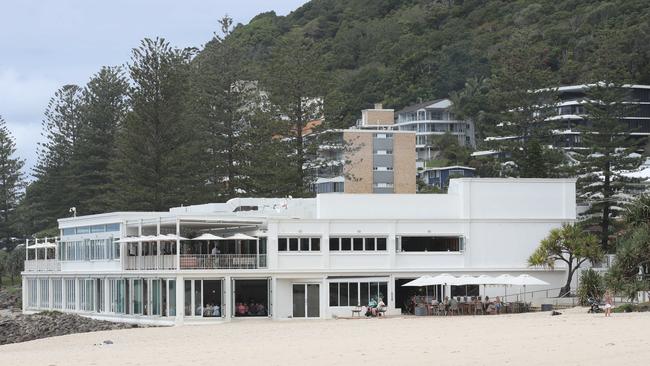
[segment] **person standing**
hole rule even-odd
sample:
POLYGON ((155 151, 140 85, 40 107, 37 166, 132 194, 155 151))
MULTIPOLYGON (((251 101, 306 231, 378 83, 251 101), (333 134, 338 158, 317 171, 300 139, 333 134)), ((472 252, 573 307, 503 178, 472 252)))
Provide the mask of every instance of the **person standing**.
POLYGON ((613 303, 614 303, 612 295, 609 289, 608 289, 605 294, 604 298, 605 306, 605 316, 607 317, 611 316, 611 308, 613 307, 613 303))

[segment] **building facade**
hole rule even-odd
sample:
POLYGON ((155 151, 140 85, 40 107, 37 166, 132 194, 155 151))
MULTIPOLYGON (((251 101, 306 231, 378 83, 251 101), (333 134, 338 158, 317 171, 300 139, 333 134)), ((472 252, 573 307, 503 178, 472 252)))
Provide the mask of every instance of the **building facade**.
POLYGON ((416 142, 417 156, 419 167, 423 167, 423 162, 433 159, 437 148, 433 143, 432 136, 440 136, 448 133, 458 138, 459 145, 475 147, 475 142, 474 125, 472 121, 462 120, 457 119, 451 111, 452 103, 450 99, 440 99, 416 104, 407 107, 397 112, 395 127, 401 131, 414 131, 416 134, 416 142))
MULTIPOLYGON (((357 194, 323 195, 307 199, 281 199, 241 198, 222 203, 173 208, 166 212, 118 212, 59 219, 60 238, 28 243, 25 270, 23 274, 23 309, 26 313, 45 310, 56 310, 116 321, 167 324, 250 317, 291 318, 349 316, 352 308, 382 297, 390 313, 398 313, 407 301, 409 288, 401 285, 424 274, 488 275, 529 273, 550 283, 549 288, 560 288, 566 275, 565 268, 544 269, 527 267, 527 258, 551 229, 576 219, 575 179, 486 179, 466 178, 451 181, 447 194, 425 195, 406 194, 376 195, 357 194)), ((432 296, 439 298, 467 291, 466 287, 438 286, 432 290, 432 296)), ((503 294, 503 288, 486 287, 480 294, 491 296, 503 294)))
POLYGON ((330 193, 334 192, 353 193, 416 193, 415 142, 415 134, 411 132, 405 132, 388 130, 362 129, 345 130, 329 131, 337 136, 326 146, 321 146, 320 153, 328 163, 325 167, 319 167, 316 180, 311 188, 317 193, 330 193))

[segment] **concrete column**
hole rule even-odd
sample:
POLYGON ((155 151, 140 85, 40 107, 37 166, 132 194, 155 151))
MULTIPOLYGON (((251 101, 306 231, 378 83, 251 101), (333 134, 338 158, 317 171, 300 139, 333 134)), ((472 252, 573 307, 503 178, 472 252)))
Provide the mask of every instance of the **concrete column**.
POLYGON ((324 319, 331 318, 331 315, 329 309, 329 290, 326 278, 327 278, 327 275, 324 275, 321 281, 320 286, 320 318, 324 319))
POLYGON ((269 300, 271 306, 272 303, 273 307, 271 308, 272 312, 272 318, 274 319, 278 319, 278 312, 275 308, 278 303, 277 290, 277 279, 274 275, 272 278, 271 276, 271 297, 269 300))
POLYGON ((23 288, 22 295, 22 311, 25 312, 27 308, 28 296, 28 294, 30 290, 30 288, 28 288, 28 281, 26 277, 22 277, 22 290, 23 288))
POLYGON ((53 281, 51 277, 48 277, 48 309, 52 309, 53 307, 53 292, 54 294, 53 287, 53 281))
POLYGON ((330 255, 329 244, 331 224, 328 220, 328 222, 322 226, 324 226, 321 242, 322 262, 322 267, 326 270, 330 270, 330 255))
POLYGON ((63 276, 61 279, 62 295, 62 311, 66 311, 67 307, 67 293, 66 280, 63 276))
POLYGON ((103 287, 104 297, 104 312, 109 314, 110 310, 110 304, 111 306, 110 298, 110 282, 109 278, 105 278, 103 279, 103 283, 104 289, 103 287))
POLYGON ((80 310, 80 288, 79 284, 80 280, 79 278, 74 278, 75 294, 75 310, 78 311, 80 310))
POLYGON ((184 286, 184 280, 183 276, 176 276, 176 310, 175 323, 178 325, 182 325, 184 321, 184 300, 185 302, 184 295, 185 291, 184 286))
POLYGON ((385 302, 387 305, 389 309, 396 309, 395 298, 395 279, 394 275, 391 274, 389 277, 388 288, 388 295, 387 293, 388 298, 385 302))
POLYGON ((224 289, 225 294, 224 303, 224 309, 222 309, 224 313, 224 320, 231 320, 234 309, 233 308, 233 296, 232 279, 229 275, 224 278, 224 289))
POLYGON ((176 218, 176 233, 177 237, 176 244, 176 249, 177 253, 176 258, 176 269, 180 271, 180 256, 181 252, 180 241, 180 219, 176 218))

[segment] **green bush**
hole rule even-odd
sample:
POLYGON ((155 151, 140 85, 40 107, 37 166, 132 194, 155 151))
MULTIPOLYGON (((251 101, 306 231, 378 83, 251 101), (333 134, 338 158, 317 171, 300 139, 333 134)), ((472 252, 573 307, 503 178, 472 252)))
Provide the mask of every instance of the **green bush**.
POLYGON ((605 292, 605 288, 603 278, 599 273, 590 268, 582 273, 578 287, 577 294, 580 304, 584 306, 588 305, 588 298, 601 299, 605 292))
POLYGON ((613 310, 613 312, 620 313, 625 313, 637 311, 636 306, 633 304, 625 303, 627 304, 622 304, 618 306, 616 306, 613 310))

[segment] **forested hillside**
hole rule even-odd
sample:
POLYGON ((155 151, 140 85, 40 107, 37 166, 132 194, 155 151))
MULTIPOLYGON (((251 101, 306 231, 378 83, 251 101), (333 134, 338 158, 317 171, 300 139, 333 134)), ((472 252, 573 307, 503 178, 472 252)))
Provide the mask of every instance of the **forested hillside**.
MULTIPOLYGON (((319 114, 320 106, 304 102, 322 97, 325 123, 322 128, 351 126, 363 109, 378 101, 395 110, 419 100, 452 96, 459 113, 476 120, 479 137, 504 116, 498 114, 529 102, 527 91, 553 85, 602 80, 650 84, 650 9, 646 0, 579 1, 423 0, 313 0, 283 18, 272 13, 260 14, 245 25, 233 25, 228 17, 215 22, 215 36, 200 50, 188 45, 171 45, 163 39, 144 39, 125 66, 101 68, 86 85, 65 85, 53 96, 44 116, 43 133, 47 140, 39 149, 39 160, 24 196, 6 215, 12 224, 11 234, 26 235, 45 230, 55 235, 56 218, 70 215, 69 209, 74 206, 80 215, 116 210, 163 210, 176 205, 220 201, 239 195, 258 196, 307 196, 311 177, 305 168, 325 162, 313 160, 317 141, 302 138, 304 124, 319 114)), ((553 176, 552 165, 538 163, 540 144, 533 150, 524 145, 515 176, 553 176)))
POLYGON ((615 55, 617 63, 627 70, 627 75, 620 75, 639 83, 650 83, 650 8, 645 0, 569 0, 557 1, 515 0, 313 0, 284 18, 271 13, 260 14, 247 25, 238 27, 232 35, 249 47, 253 66, 263 65, 269 52, 282 38, 295 31, 313 41, 328 76, 327 81, 320 86, 327 98, 329 117, 345 124, 351 124, 361 109, 378 100, 391 107, 399 108, 422 99, 445 97, 462 88, 467 80, 473 77, 489 77, 500 62, 500 57, 515 47, 530 47, 540 62, 552 70, 560 84, 593 81, 599 77, 593 74, 593 65, 604 55, 615 55), (512 36, 522 34, 524 42, 513 45, 512 36))

